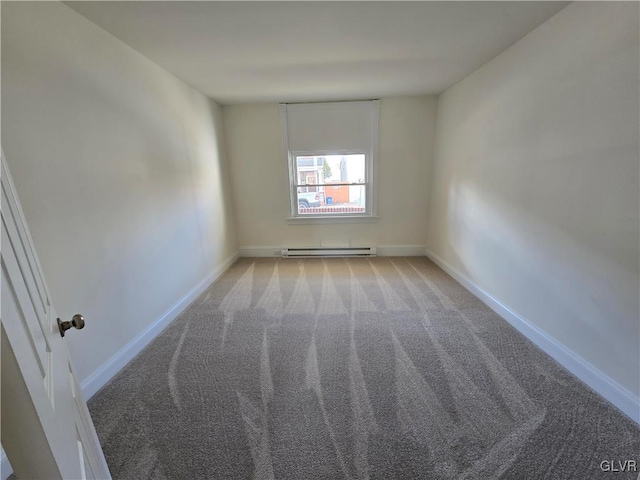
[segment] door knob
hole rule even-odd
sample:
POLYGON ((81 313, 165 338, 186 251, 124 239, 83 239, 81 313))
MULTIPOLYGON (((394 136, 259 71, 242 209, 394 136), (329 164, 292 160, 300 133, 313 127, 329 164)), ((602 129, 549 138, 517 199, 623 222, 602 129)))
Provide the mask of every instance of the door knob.
POLYGON ((61 336, 64 337, 65 335, 65 331, 73 327, 77 329, 81 329, 85 326, 85 322, 83 316, 79 314, 75 314, 70 321, 62 321, 59 317, 57 320, 61 336))

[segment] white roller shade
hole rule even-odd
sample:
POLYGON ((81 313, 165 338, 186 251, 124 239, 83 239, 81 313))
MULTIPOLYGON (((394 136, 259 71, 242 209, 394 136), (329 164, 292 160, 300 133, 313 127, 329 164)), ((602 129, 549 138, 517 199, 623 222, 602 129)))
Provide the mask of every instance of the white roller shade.
POLYGON ((311 152, 352 151, 371 153, 373 144, 377 139, 377 131, 378 127, 377 114, 379 101, 369 101, 303 104, 281 104, 281 113, 287 126, 288 134, 288 151, 293 152, 311 152))

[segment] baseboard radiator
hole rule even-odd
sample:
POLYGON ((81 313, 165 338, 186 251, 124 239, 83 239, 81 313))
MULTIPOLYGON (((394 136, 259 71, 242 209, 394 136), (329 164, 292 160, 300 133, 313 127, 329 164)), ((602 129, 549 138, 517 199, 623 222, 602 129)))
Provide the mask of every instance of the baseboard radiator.
POLYGON ((296 257, 372 257, 376 256, 376 247, 310 247, 308 248, 284 248, 282 251, 282 257, 287 257, 291 258, 296 257))

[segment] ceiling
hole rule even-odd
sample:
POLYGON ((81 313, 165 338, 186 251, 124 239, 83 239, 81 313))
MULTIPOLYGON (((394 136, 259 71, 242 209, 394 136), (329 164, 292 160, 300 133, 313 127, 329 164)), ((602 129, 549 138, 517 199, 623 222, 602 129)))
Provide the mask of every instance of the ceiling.
POLYGON ((504 50, 566 6, 570 2, 367 2, 269 2, 96 1, 74 2, 67 5, 205 94, 222 103, 321 101, 376 98, 390 96, 420 94, 437 94, 456 83, 504 50))

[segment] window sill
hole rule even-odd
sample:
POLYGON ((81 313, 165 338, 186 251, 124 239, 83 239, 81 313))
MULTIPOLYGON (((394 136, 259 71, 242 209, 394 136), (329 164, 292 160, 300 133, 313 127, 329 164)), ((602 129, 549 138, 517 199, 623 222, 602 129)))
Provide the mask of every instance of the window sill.
POLYGON ((375 215, 357 216, 323 216, 301 217, 291 217, 287 218, 287 223, 292 225, 313 224, 329 224, 352 223, 373 223, 377 222, 379 217, 375 215))

